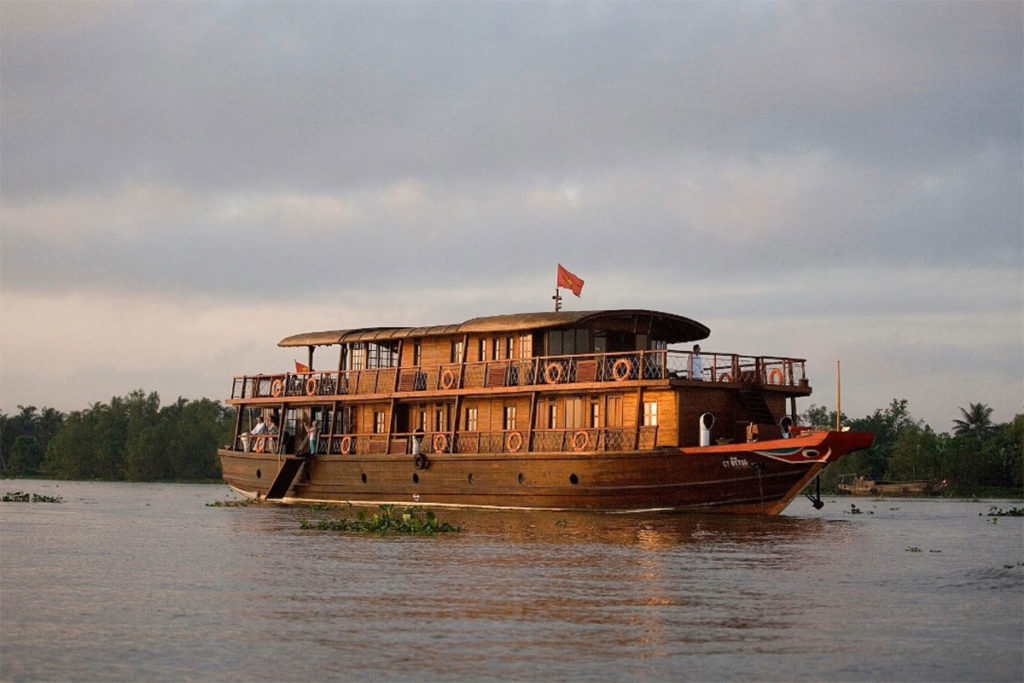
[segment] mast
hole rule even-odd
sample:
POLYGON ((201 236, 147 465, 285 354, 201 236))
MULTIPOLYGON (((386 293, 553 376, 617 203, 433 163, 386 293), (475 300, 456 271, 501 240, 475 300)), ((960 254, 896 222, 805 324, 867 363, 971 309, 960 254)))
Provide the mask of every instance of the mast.
POLYGON ((836 367, 837 365, 837 382, 836 405, 836 431, 840 431, 841 427, 840 423, 841 419, 841 369, 840 360, 837 360, 836 367))

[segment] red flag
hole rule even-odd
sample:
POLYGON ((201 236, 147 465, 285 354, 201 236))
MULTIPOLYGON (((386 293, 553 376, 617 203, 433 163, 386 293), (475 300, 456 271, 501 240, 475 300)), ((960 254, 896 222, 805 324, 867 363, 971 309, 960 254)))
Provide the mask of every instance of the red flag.
POLYGON ((580 297, 584 281, 566 269, 560 264, 558 264, 557 277, 557 287, 561 287, 571 289, 575 296, 580 297))
POLYGON ((311 368, 295 360, 295 370, 297 374, 309 373, 311 368))

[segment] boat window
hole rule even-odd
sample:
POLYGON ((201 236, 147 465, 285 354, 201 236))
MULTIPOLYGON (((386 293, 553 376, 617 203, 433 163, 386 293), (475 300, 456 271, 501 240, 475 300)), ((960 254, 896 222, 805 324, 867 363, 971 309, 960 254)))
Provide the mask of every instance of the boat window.
POLYGON ((584 354, 590 352, 590 331, 584 328, 582 329, 554 330, 548 331, 548 355, 563 355, 584 354))
POLYGON ((658 409, 657 401, 645 401, 643 405, 644 410, 643 421, 643 426, 658 426, 658 414, 657 407, 658 409))
POLYGON ((392 340, 393 341, 375 342, 370 342, 366 344, 367 368, 381 368, 396 367, 398 359, 398 341, 392 340))
POLYGON ((499 360, 500 342, 498 338, 494 338, 492 341, 491 360, 499 360))
POLYGON ((463 363, 463 352, 464 348, 462 339, 457 341, 453 340, 451 344, 450 362, 455 363, 463 363))
POLYGON ((487 340, 484 338, 480 338, 478 341, 478 361, 486 361, 486 354, 487 340))
POLYGON ((514 352, 514 337, 507 337, 505 340, 505 354, 507 359, 512 359, 514 352))
POLYGON ((594 399, 590 405, 590 422, 589 427, 593 429, 600 427, 600 404, 598 400, 594 399))
POLYGON ((595 333, 595 352, 613 352, 630 351, 635 350, 636 346, 636 340, 634 335, 625 332, 610 330, 603 330, 595 333), (598 351, 599 341, 599 337, 602 350, 598 351))
POLYGON ((532 335, 525 335, 520 337, 519 352, 519 359, 528 359, 533 357, 533 342, 532 335))
POLYGON ((374 432, 379 434, 386 433, 387 429, 386 414, 384 411, 374 411, 374 432))
POLYGON ((568 429, 577 429, 585 426, 585 422, 584 403, 582 398, 576 397, 566 399, 565 421, 566 421, 565 427, 568 429))
POLYGON ((475 407, 470 407, 466 409, 466 423, 465 430, 473 432, 478 431, 478 409, 475 407))
POLYGON ((422 363, 422 355, 421 340, 415 340, 413 344, 413 366, 420 366, 422 363))
POLYGON ((366 368, 366 350, 364 342, 355 342, 350 345, 350 351, 348 355, 348 370, 361 370, 366 368))
POLYGON ((557 417, 557 403, 551 402, 548 406, 547 415, 548 413, 547 426, 548 429, 554 429, 558 428, 557 417))
POLYGON ((345 406, 341 408, 340 425, 340 429, 337 433, 352 433, 356 431, 355 426, 355 412, 351 406, 345 406))
POLYGON ((561 355, 563 351, 562 341, 563 337, 562 332, 558 330, 553 330, 547 333, 547 355, 554 356, 561 355))
POLYGON ((504 406, 503 415, 504 429, 507 431, 512 431, 516 429, 516 406, 512 405, 504 406))

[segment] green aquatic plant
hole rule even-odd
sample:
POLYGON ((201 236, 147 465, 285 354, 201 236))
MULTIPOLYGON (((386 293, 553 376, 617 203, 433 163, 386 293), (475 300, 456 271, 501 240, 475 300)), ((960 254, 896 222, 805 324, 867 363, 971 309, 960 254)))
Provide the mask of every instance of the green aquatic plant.
POLYGON ((32 502, 55 503, 62 503, 63 499, 58 496, 49 496, 42 494, 32 493, 17 491, 15 492, 7 492, 0 501, 5 502, 32 502))
POLYGON ((221 501, 216 501, 212 503, 207 503, 206 507, 245 507, 253 505, 259 505, 261 501, 254 499, 231 500, 221 501))
POLYGON ((355 519, 341 518, 312 521, 305 519, 300 520, 300 527, 305 530, 335 531, 344 532, 416 534, 425 535, 432 535, 436 533, 461 532, 462 528, 438 520, 432 511, 424 511, 416 507, 409 507, 397 513, 394 505, 381 505, 379 514, 368 515, 364 509, 360 511, 355 519))

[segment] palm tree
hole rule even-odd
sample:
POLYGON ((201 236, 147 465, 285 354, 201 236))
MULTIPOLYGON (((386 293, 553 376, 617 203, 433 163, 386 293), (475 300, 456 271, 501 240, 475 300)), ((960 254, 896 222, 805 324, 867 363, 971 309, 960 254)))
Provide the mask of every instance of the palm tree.
POLYGON ((972 436, 981 440, 994 434, 995 428, 991 420, 992 408, 982 403, 970 403, 969 409, 959 408, 964 419, 953 419, 955 426, 954 431, 957 436, 972 436))

